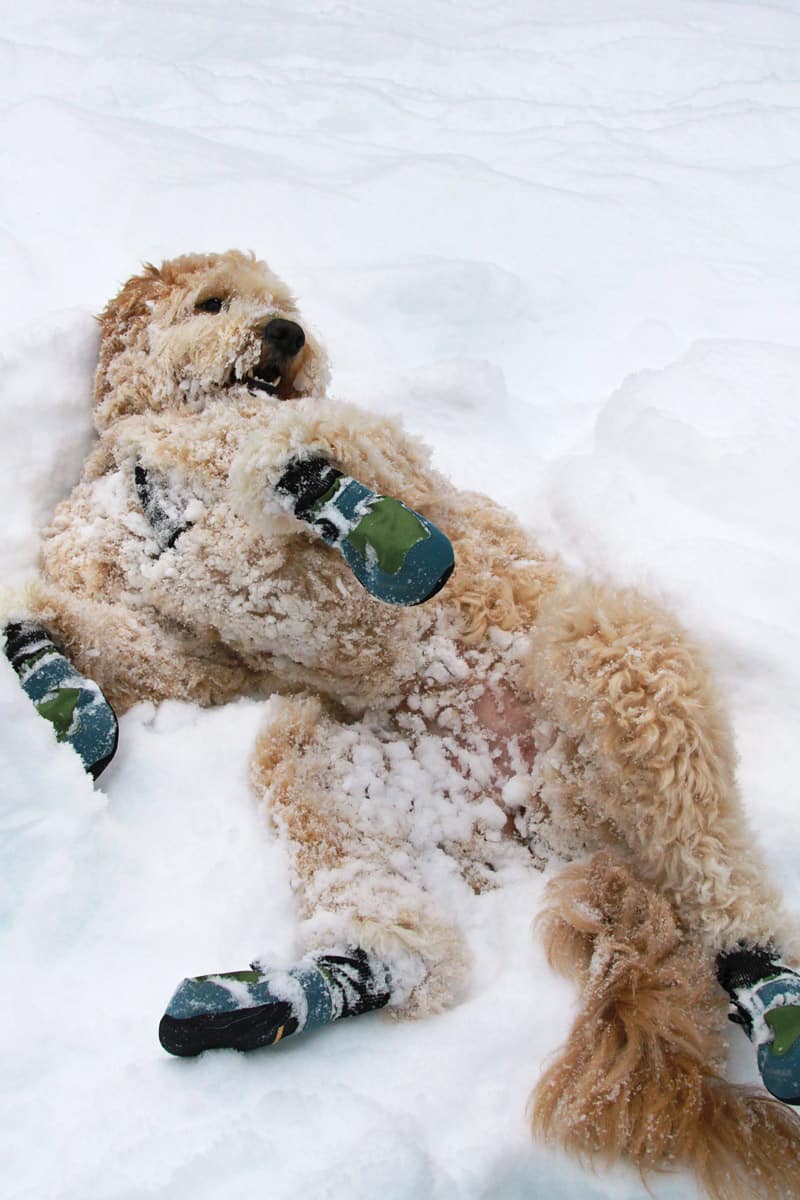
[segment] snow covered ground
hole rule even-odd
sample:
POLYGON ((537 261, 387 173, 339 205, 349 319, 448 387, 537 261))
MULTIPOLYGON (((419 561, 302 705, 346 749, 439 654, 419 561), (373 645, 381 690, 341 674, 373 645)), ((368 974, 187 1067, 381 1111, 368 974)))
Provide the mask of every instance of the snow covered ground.
MULTIPOLYGON (((708 0, 362 0, 171 0, 5 1, 0 29, 0 310, 2 581, 18 580, 34 562, 36 530, 75 478, 90 438, 89 394, 95 335, 89 317, 140 262, 190 250, 253 248, 292 283, 332 351, 336 395, 402 414, 458 482, 496 494, 573 564, 661 592, 708 645, 735 716, 745 802, 776 877, 798 909, 800 709, 800 3, 708 0)), ((523 1111, 530 1087, 570 1026, 573 991, 549 972, 529 930, 544 880, 526 871, 464 909, 477 967, 464 1004, 436 1020, 401 1027, 371 1015, 246 1057, 223 1051, 194 1061, 169 1060, 156 1043, 157 1018, 182 975, 243 966, 256 955, 291 958, 295 920, 283 859, 248 795, 244 766, 260 717, 254 702, 205 713, 190 705, 140 706, 123 719, 120 755, 95 790, 0 663, 0 1052, 0 1194, 33 1200, 200 1200, 256 1192, 273 1200, 522 1200, 644 1200, 642 1183, 622 1167, 597 1177, 530 1142, 523 1111)), ((684 1200, 693 1185, 681 1175, 653 1185, 658 1197, 684 1200)), ((732 1074, 755 1078, 743 1038, 732 1049, 732 1074)))

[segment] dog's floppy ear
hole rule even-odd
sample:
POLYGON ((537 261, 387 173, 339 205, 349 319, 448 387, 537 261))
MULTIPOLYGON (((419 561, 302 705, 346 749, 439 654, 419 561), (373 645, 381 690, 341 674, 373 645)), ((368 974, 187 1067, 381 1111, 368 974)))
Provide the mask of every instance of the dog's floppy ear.
POLYGON ((105 412, 107 396, 111 389, 109 377, 109 367, 116 356, 132 344, 138 328, 148 321, 152 304, 168 290, 168 284, 162 277, 161 269, 147 262, 143 268, 142 273, 129 278, 120 291, 106 306, 97 318, 101 332, 100 350, 95 377, 94 397, 97 426, 106 426, 115 414, 105 412))
POLYGON ((141 274, 129 278, 119 293, 106 306, 98 317, 102 336, 128 324, 134 317, 147 315, 149 304, 165 291, 160 268, 150 263, 145 263, 141 274))

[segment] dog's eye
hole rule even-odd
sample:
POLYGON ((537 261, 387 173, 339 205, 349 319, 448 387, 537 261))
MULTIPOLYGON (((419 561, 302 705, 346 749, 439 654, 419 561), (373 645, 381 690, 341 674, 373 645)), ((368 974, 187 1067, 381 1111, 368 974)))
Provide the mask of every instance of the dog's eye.
POLYGON ((215 314, 219 313, 222 309, 224 303, 222 299, 218 297, 212 297, 199 302, 195 306, 195 311, 200 311, 215 314))

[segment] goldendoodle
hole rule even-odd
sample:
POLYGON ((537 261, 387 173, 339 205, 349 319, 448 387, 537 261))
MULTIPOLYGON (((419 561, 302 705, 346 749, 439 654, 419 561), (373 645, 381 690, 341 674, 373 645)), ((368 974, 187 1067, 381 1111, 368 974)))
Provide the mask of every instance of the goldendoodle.
MULTIPOLYGON (((181 699, 211 705, 244 695, 270 695, 252 761, 252 779, 285 843, 301 918, 302 968, 270 980, 255 1014, 262 1023, 271 1002, 278 1015, 261 1044, 320 1021, 382 1005, 399 1016, 435 1013, 458 997, 470 960, 455 910, 455 876, 477 889, 492 887, 509 855, 571 860, 550 885, 541 923, 553 965, 581 981, 584 1003, 564 1051, 537 1086, 531 1103, 534 1130, 584 1156, 626 1156, 644 1170, 686 1163, 716 1197, 800 1195, 798 1125, 790 1109, 767 1095, 732 1086, 721 1076, 726 985, 768 1071, 798 1060, 800 992, 782 957, 793 952, 791 930, 745 822, 735 780, 731 730, 701 653, 669 613, 643 595, 579 580, 540 549, 515 518, 483 495, 459 491, 431 467, 426 449, 393 421, 328 399, 326 357, 285 286, 262 261, 234 251, 181 257, 132 277, 103 311, 95 394, 97 444, 72 495, 58 506, 43 543, 40 578, 17 617, 45 627, 80 672, 96 681, 119 713, 141 700, 181 699), (318 519, 320 492, 298 466, 330 464, 331 480, 355 480, 379 497, 397 498, 448 536, 456 559, 453 575, 426 604, 386 604, 365 589, 318 519), (310 977, 329 983, 324 1015, 310 977), (765 985, 780 980, 777 1000, 765 985)), ((173 1051, 190 1053, 212 1045, 260 1044, 257 1036, 226 1034, 192 1004, 171 1010, 173 1051), (180 1043, 181 1020, 196 1040, 180 1043)), ((224 982, 240 1016, 267 967, 224 982)))

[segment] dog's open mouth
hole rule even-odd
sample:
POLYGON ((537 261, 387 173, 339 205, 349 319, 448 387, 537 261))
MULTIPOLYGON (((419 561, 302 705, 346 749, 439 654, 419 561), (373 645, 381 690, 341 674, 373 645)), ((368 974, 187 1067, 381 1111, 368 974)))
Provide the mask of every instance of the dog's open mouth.
POLYGON ((250 375, 246 376, 242 382, 252 391, 260 391, 272 396, 280 396, 280 386, 283 381, 282 372, 275 366, 263 366, 257 365, 250 375))
POLYGON ((294 381, 298 368, 297 357, 282 361, 274 359, 263 359, 252 368, 248 374, 240 376, 233 370, 228 379, 228 386, 244 386, 254 395, 258 394, 271 396, 281 400, 297 399, 299 394, 294 387, 294 381))

